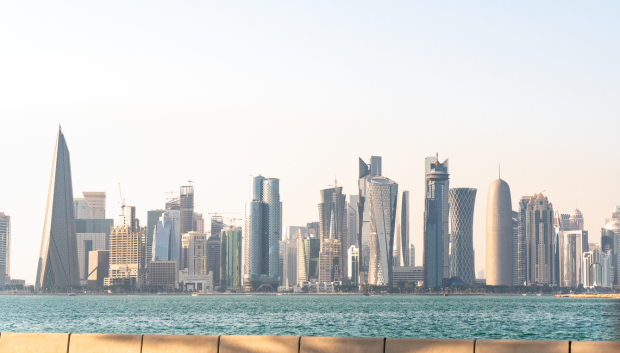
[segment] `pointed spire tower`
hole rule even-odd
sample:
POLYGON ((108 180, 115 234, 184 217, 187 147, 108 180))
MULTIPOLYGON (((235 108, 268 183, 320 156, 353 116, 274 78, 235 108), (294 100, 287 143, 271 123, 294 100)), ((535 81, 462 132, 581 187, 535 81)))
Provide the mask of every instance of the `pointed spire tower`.
POLYGON ((36 291, 48 287, 76 287, 80 285, 76 235, 75 228, 75 219, 69 151, 63 134, 59 125, 59 130, 54 151, 48 193, 46 211, 35 287, 36 291))

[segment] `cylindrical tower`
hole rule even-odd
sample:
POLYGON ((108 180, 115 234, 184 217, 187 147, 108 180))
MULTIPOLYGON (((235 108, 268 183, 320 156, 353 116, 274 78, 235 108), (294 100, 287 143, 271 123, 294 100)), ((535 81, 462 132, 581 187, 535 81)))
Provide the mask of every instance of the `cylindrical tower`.
POLYGON ((244 275, 248 275, 250 278, 259 277, 262 272, 261 264, 262 252, 262 240, 263 236, 262 232, 263 226, 263 203, 259 201, 248 201, 246 205, 245 234, 244 240, 244 275))
POLYGON ((487 285, 512 285, 513 255, 512 229, 513 225, 512 220, 512 211, 510 189, 508 184, 501 179, 497 179, 490 184, 488 192, 486 216, 486 281, 487 285))
POLYGON ((266 236, 263 240, 263 251, 267 245, 267 252, 263 254, 263 259, 267 260, 266 266, 264 271, 270 278, 278 277, 279 251, 279 242, 281 239, 281 206, 279 190, 279 179, 273 178, 267 178, 263 180, 263 207, 265 208, 263 212, 263 230, 266 236))
POLYGON ((451 188, 449 192, 450 215, 451 227, 451 250, 450 277, 459 276, 465 283, 475 283, 473 247, 473 220, 475 200, 477 189, 473 188, 451 188))

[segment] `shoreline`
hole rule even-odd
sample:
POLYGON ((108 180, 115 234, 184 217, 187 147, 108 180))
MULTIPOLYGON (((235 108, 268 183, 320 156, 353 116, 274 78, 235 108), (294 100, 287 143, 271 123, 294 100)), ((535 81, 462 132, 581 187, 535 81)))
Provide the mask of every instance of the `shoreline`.
POLYGON ((568 294, 564 295, 560 294, 561 295, 555 295, 555 297, 572 298, 597 298, 616 299, 620 299, 620 293, 615 293, 617 294, 568 294))

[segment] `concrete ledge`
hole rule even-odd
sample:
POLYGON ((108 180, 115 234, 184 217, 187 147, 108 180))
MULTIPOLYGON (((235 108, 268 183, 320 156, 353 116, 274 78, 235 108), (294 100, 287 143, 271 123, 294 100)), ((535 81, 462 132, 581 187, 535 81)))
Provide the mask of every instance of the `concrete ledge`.
POLYGON ((611 342, 589 341, 571 341, 571 353, 588 353, 592 352, 601 353, 615 353, 620 352, 620 342, 611 342))
POLYGON ((2 333, 0 336, 0 353, 38 353, 42 352, 51 353, 66 353, 69 341, 69 333, 2 333))
POLYGON ((474 353, 474 340, 454 339, 432 339, 386 338, 386 344, 385 353, 466 353, 474 353))
POLYGON ((209 336, 195 335, 144 335, 143 338, 142 349, 142 353, 218 353, 219 336, 213 335, 209 336))
POLYGON ((299 343, 300 336, 254 336, 232 335, 230 336, 220 336, 219 353, 298 353, 299 343))
POLYGON ((299 353, 338 353, 342 352, 353 353, 383 353, 384 349, 384 338, 367 338, 345 337, 308 337, 302 336, 300 346, 299 353))
POLYGON ((555 341, 533 340, 476 340, 475 353, 495 353, 499 352, 506 353, 569 353, 569 341, 555 341))
POLYGON ((118 334, 70 334, 69 353, 141 353, 142 343, 142 335, 118 334))

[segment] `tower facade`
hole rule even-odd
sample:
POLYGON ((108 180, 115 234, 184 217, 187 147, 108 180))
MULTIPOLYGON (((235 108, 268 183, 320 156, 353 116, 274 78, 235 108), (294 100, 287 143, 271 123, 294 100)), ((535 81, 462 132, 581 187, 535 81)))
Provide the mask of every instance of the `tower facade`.
POLYGON ((240 290, 242 285, 241 281, 242 279, 241 263, 242 255, 242 232, 241 227, 227 227, 222 230, 221 235, 221 286, 225 286, 231 289, 240 290))
POLYGON ((384 286, 392 284, 393 256, 394 237, 396 214, 396 205, 398 197, 398 184, 390 179, 380 176, 375 176, 367 180, 367 208, 364 212, 368 212, 369 220, 369 244, 370 258, 368 264, 368 283, 372 285, 384 286))
POLYGON ((54 286, 63 287, 80 285, 79 276, 79 265, 77 249, 77 242, 75 228, 75 216, 72 187, 70 160, 69 152, 63 132, 59 130, 53 157, 44 224, 35 288, 37 291, 41 288, 54 286))
POLYGON ((554 275, 555 260, 554 251, 553 207, 553 206, 541 192, 531 197, 526 210, 527 275, 526 280, 528 285, 539 284, 537 285, 552 284, 556 284, 556 279, 554 275))
POLYGON ((457 276, 461 278, 464 283, 475 283, 475 277, 473 251, 473 221, 475 200, 477 189, 473 188, 450 188, 449 193, 451 228, 451 252, 450 277, 457 276))
MULTIPOLYGON (((342 187, 338 187, 336 183, 334 188, 325 189, 320 191, 321 201, 318 206, 319 214, 319 236, 322 250, 327 239, 337 240, 338 247, 337 256, 329 261, 336 262, 331 266, 320 266, 320 271, 328 271, 324 274, 320 273, 320 280, 327 278, 335 278, 331 281, 339 281, 343 279, 343 274, 346 273, 346 261, 343 261, 341 254, 346 251, 348 236, 345 232, 347 228, 346 221, 347 221, 346 206, 346 195, 342 194, 342 187)), ((335 243, 330 241, 329 250, 324 254, 330 253, 329 257, 333 255, 333 248, 335 243)))
POLYGON ((248 283, 252 282, 258 284, 258 282, 273 284, 278 282, 279 248, 279 243, 281 239, 282 219, 282 205, 279 192, 279 179, 273 178, 265 178, 260 175, 252 178, 253 189, 251 194, 253 199, 246 203, 245 231, 246 235, 244 241, 244 287, 248 288, 248 283))
POLYGON ((403 191, 398 201, 395 227, 394 254, 394 266, 409 266, 410 261, 409 252, 409 191, 403 191))
POLYGON ((448 191, 449 181, 449 175, 447 171, 447 160, 440 164, 437 157, 434 164, 429 167, 429 171, 426 177, 425 192, 424 235, 424 252, 423 256, 424 272, 424 282, 427 287, 437 287, 442 285, 445 279, 449 278, 449 270, 446 274, 444 270, 447 263, 449 267, 448 252, 449 248, 448 239, 448 226, 447 217, 449 213, 448 191))
POLYGON ((513 282, 513 228, 511 198, 509 185, 503 180, 497 179, 489 186, 487 202, 486 217, 486 277, 487 285, 503 285, 510 286, 513 282))
POLYGON ((0 211, 0 285, 4 285, 6 282, 4 281, 10 277, 10 260, 11 250, 10 252, 11 244, 11 228, 10 217, 0 211))
POLYGON ((194 189, 191 185, 189 186, 181 186, 180 191, 180 195, 179 200, 181 216, 181 234, 184 234, 193 230, 194 228, 193 216, 194 214, 194 189))
MULTIPOLYGON (((441 207, 442 213, 438 215, 441 219, 442 225, 442 244, 443 248, 442 252, 443 280, 447 280, 449 278, 450 260, 449 253, 450 249, 449 220, 449 196, 448 192, 449 188, 449 179, 443 181, 443 189, 442 198, 437 200, 437 202, 441 202, 441 207)), ((430 182, 426 176, 433 171, 439 168, 444 172, 449 174, 449 159, 447 159, 437 165, 438 159, 438 154, 434 157, 425 157, 425 195, 426 195, 430 182)))

